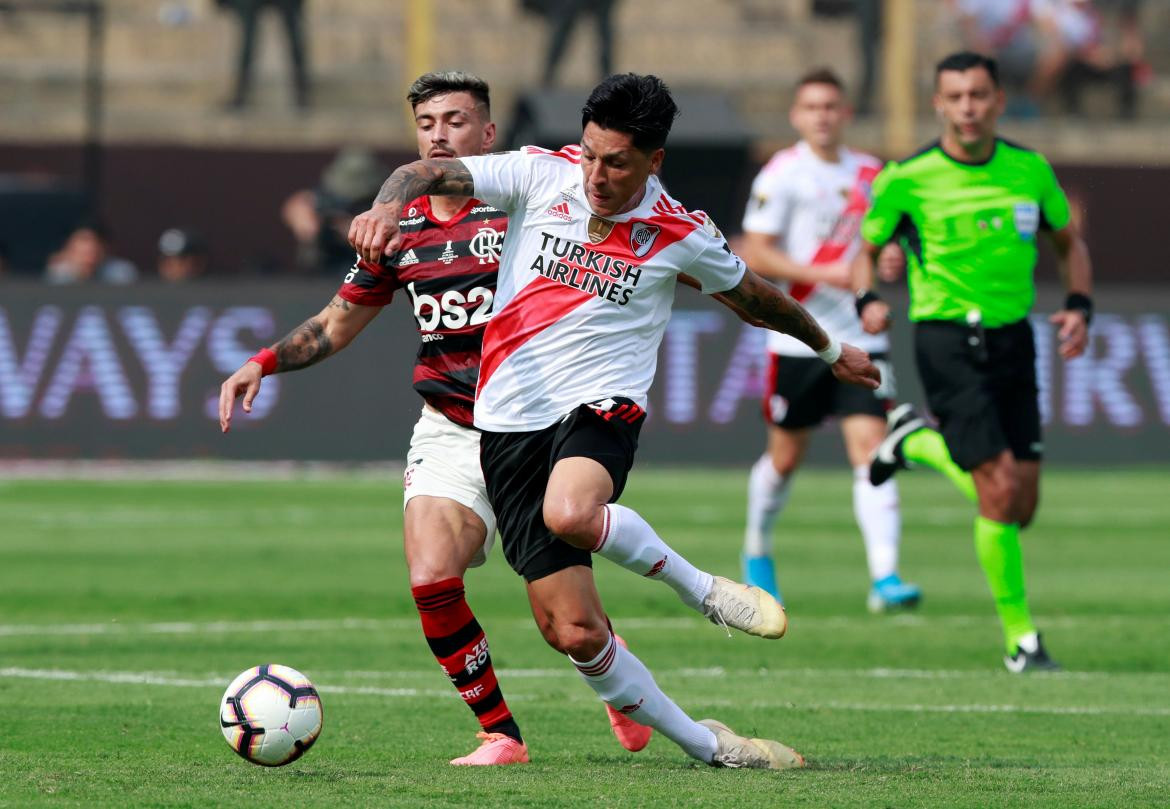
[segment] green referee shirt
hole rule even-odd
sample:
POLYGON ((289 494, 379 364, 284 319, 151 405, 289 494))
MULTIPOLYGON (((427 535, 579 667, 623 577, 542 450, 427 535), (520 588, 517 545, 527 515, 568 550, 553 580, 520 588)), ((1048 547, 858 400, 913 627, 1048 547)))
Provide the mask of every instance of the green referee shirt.
POLYGON ((948 156, 937 141, 904 161, 888 164, 873 182, 873 202, 860 230, 865 241, 878 245, 897 239, 907 251, 910 299, 910 320, 964 320, 970 310, 980 309, 985 326, 996 327, 1026 318, 1035 298, 1033 274, 1037 256, 1036 235, 1042 229, 1060 230, 1070 219, 1069 204, 1047 160, 1040 154, 997 137, 990 160, 976 164, 961 163, 948 156))

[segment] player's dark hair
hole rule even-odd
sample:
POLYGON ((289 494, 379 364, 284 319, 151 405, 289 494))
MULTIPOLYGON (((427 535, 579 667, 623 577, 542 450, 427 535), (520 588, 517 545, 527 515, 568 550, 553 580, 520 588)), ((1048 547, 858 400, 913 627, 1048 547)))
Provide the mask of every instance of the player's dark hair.
POLYGON ((645 152, 651 152, 664 146, 674 120, 680 114, 667 85, 658 76, 628 73, 609 76, 595 87, 582 109, 582 128, 591 122, 602 128, 622 132, 631 136, 634 146, 645 152))
POLYGON ((942 59, 936 66, 936 83, 940 75, 946 71, 953 71, 962 72, 977 68, 985 68, 996 88, 1000 86, 998 66, 996 60, 988 56, 971 51, 960 51, 949 55, 942 59))
POLYGON ((795 90, 798 91, 806 85, 817 84, 823 84, 833 86, 843 93, 845 88, 843 82, 836 72, 827 67, 818 67, 808 71, 801 76, 796 83, 795 90))
POLYGON ((408 91, 407 99, 413 110, 420 104, 439 96, 462 92, 470 94, 484 109, 484 118, 490 118, 490 93, 488 83, 476 75, 460 71, 436 71, 421 75, 413 82, 408 91))

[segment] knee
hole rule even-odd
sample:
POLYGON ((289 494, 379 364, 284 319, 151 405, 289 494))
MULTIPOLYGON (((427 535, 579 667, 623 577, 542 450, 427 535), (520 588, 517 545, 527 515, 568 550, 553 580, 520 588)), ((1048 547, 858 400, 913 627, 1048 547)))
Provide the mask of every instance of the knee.
POLYGON ((589 622, 574 622, 560 622, 551 627, 546 639, 554 648, 578 661, 590 660, 598 655, 608 641, 609 631, 605 626, 596 626, 589 622))
POLYGON ((555 502, 546 501, 543 508, 543 518, 546 526, 552 534, 578 547, 592 547, 598 537, 597 520, 599 505, 566 499, 555 502))
POLYGON ((979 491, 981 505, 985 506, 999 519, 1006 521, 1015 521, 1019 518, 1016 514, 1020 487, 1013 470, 1001 467, 983 480, 983 485, 979 491))
POLYGON ((786 454, 782 456, 774 455, 771 458, 771 463, 773 468, 777 474, 783 477, 791 476, 797 469, 799 465, 797 456, 786 454))
POLYGON ((416 587, 434 584, 447 579, 462 577, 466 571, 458 568, 460 567, 451 560, 443 561, 428 559, 412 560, 409 569, 410 587, 416 587))

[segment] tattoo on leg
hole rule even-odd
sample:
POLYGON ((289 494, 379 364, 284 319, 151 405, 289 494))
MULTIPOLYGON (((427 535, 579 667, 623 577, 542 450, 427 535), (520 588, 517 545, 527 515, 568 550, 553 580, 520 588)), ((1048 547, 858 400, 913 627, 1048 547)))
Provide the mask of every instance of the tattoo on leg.
POLYGON ((333 350, 331 340, 325 333, 323 325, 313 317, 289 334, 276 345, 277 367, 278 372, 297 370, 313 364, 330 355, 333 350))

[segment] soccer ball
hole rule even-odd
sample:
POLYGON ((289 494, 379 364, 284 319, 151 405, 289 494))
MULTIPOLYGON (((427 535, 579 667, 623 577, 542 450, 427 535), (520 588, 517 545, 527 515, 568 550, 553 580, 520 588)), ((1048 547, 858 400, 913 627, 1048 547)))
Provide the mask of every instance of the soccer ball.
POLYGON ((320 734, 323 718, 321 703, 316 689, 306 676, 287 666, 271 664, 250 668, 236 677, 228 687, 221 701, 220 712, 221 729, 229 746, 245 759, 263 766, 280 766, 295 760, 311 747, 320 734))

